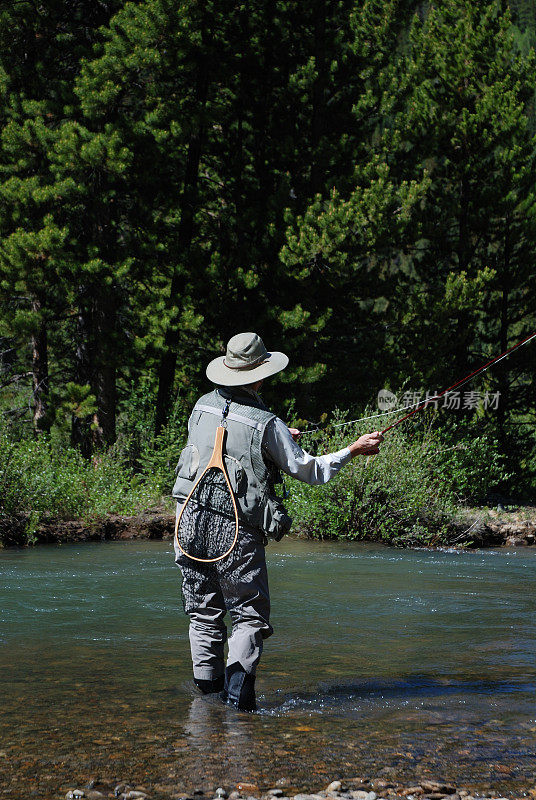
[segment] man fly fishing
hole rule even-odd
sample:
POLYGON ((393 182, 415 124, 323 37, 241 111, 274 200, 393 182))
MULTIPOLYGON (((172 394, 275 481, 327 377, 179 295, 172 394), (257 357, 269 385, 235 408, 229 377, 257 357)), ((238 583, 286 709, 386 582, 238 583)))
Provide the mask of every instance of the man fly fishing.
POLYGON ((289 359, 284 353, 267 351, 260 337, 253 333, 240 333, 228 342, 226 354, 211 361, 205 371, 215 389, 198 400, 189 419, 187 445, 181 453, 172 494, 177 500, 177 520, 175 542, 175 559, 182 572, 182 592, 184 609, 190 618, 189 634, 195 686, 204 694, 219 692, 223 702, 242 710, 256 711, 255 678, 264 640, 274 632, 269 622, 270 604, 265 555, 267 538, 278 540, 291 529, 291 520, 276 493, 276 485, 281 482, 281 472, 312 485, 324 484, 355 456, 377 454, 384 436, 378 431, 364 435, 338 452, 314 457, 303 450, 297 442, 300 432, 290 428, 265 406, 258 393, 264 380, 284 369, 289 359), (226 667, 224 655, 227 632, 224 617, 228 610, 232 623, 226 667), (220 545, 220 554, 214 557, 214 550, 204 552, 202 542, 220 545), (224 540, 225 530, 230 531, 229 538, 224 540))

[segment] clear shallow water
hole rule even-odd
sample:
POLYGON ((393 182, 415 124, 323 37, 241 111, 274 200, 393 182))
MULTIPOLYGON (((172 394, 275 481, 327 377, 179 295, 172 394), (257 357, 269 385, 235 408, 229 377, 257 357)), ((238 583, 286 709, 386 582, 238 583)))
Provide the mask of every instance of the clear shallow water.
POLYGON ((127 778, 151 788, 154 797, 248 780, 266 789, 282 777, 295 789, 317 789, 334 777, 441 778, 476 788, 511 793, 534 785, 536 773, 536 554, 534 550, 468 552, 403 551, 362 544, 317 543, 289 540, 268 548, 275 635, 267 641, 258 680, 261 714, 244 716, 194 695, 191 690, 187 620, 182 613, 179 576, 169 542, 137 542, 52 546, 0 553, 0 770, 3 797, 58 797, 92 779, 115 781, 127 778))

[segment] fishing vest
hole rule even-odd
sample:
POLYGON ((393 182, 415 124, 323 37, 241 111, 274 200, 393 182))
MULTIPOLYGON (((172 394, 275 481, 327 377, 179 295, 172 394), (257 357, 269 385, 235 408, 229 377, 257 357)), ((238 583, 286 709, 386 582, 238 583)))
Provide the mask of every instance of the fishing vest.
MULTIPOLYGON (((278 540, 290 530, 292 521, 275 492, 275 485, 282 482, 279 470, 269 460, 265 461, 262 452, 262 440, 267 424, 276 417, 254 399, 240 395, 241 402, 231 394, 225 394, 231 401, 226 419, 227 431, 224 448, 224 462, 236 502, 239 520, 243 523, 263 531, 269 537, 278 540)), ((216 430, 222 421, 222 413, 227 403, 226 398, 217 389, 198 400, 190 416, 188 441, 180 456, 175 472, 176 478, 172 493, 179 503, 183 503, 209 462, 213 450, 216 430)))

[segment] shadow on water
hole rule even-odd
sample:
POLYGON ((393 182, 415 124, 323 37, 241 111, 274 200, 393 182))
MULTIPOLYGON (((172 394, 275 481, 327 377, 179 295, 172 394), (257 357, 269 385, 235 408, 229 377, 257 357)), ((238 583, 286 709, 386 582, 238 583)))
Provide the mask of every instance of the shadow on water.
POLYGON ((233 747, 246 748, 248 753, 253 752, 253 738, 252 714, 234 710, 225 706, 215 697, 203 697, 199 696, 192 699, 184 726, 184 732, 189 738, 189 746, 200 751, 213 751, 215 743, 220 746, 226 743, 233 747))
POLYGON ((316 691, 285 692, 282 701, 266 699, 260 713, 279 715, 301 710, 313 713, 329 713, 342 714, 356 711, 361 706, 380 701, 419 700, 452 696, 457 697, 480 695, 487 695, 492 697, 519 693, 536 694, 536 682, 525 682, 512 680, 474 679, 438 679, 422 675, 413 675, 401 680, 371 680, 333 684, 326 682, 320 683, 316 691))
POLYGON ((215 697, 196 697, 190 702, 182 730, 188 745, 190 769, 196 770, 202 764, 201 780, 211 774, 216 763, 224 763, 240 777, 247 775, 261 784, 267 780, 263 770, 268 764, 271 776, 288 775, 291 784, 310 789, 336 775, 377 774, 381 763, 382 774, 413 781, 433 775, 457 782, 492 780, 497 787, 504 781, 509 793, 535 773, 533 726, 520 721, 516 713, 518 698, 512 695, 525 695, 521 702, 533 703, 536 684, 524 681, 469 679, 443 680, 421 675, 412 675, 402 680, 374 680, 333 684, 321 683, 315 691, 287 692, 279 698, 269 691, 259 696, 259 714, 246 714, 226 707, 215 697), (492 699, 498 696, 504 697, 514 716, 515 731, 495 717, 498 710, 492 699), (481 695, 489 710, 489 715, 472 714, 465 704, 474 695, 481 695))

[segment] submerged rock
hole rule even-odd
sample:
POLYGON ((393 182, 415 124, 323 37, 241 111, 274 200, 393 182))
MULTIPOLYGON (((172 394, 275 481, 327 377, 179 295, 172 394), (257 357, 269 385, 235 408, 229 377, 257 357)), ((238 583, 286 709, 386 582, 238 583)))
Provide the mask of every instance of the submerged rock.
POLYGON ((432 781, 422 781, 421 786, 424 791, 430 793, 448 795, 453 795, 456 791, 456 787, 449 784, 432 781))
POLYGON ((317 794, 298 794, 294 796, 293 800, 324 800, 324 799, 321 795, 317 794))
POLYGON ((237 790, 241 792, 242 794, 246 793, 250 794, 254 794, 257 796, 261 795, 259 788, 256 784, 245 782, 241 782, 237 784, 237 790))
POLYGON ((333 780, 327 787, 326 790, 328 793, 337 792, 341 791, 342 785, 341 781, 337 780, 333 780))
POLYGON ((120 800, 144 800, 150 796, 146 792, 138 790, 130 790, 130 791, 120 796, 120 800))

